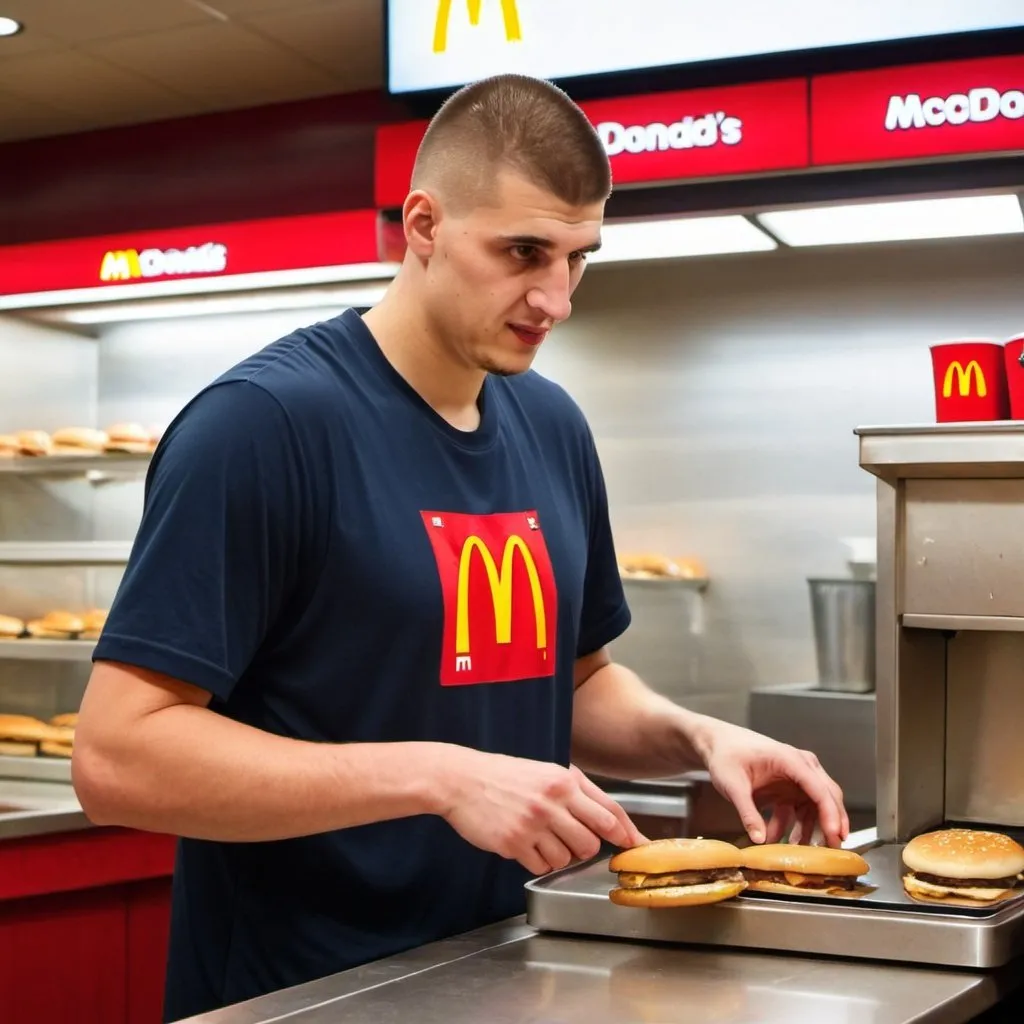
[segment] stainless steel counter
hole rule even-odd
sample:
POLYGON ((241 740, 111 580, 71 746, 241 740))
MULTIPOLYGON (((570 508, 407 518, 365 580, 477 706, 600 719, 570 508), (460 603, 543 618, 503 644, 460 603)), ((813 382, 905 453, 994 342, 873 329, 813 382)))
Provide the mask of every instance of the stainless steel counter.
POLYGON ((64 783, 0 779, 0 840, 18 838, 49 833, 69 832, 93 827, 81 808, 71 785, 64 783))
POLYGON ((754 954, 571 938, 537 933, 517 919, 301 986, 189 1019, 190 1024, 265 1024, 286 1020, 291 1024, 394 1024, 411 1020, 419 1024, 634 1024, 645 1021, 661 1024, 896 1024, 963 1024, 998 1002, 998 975, 833 960, 754 954))

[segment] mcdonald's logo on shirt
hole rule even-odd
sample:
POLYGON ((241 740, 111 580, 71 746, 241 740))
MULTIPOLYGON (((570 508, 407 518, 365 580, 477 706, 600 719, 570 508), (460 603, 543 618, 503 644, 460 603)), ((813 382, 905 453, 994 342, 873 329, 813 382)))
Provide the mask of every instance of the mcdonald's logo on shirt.
MULTIPOLYGON (((449 25, 451 14, 452 0, 438 0, 433 42, 433 52, 442 53, 447 50, 449 25)), ((522 39, 517 0, 499 0, 502 17, 506 42, 518 42, 522 39)), ((483 0, 466 0, 466 6, 469 23, 476 28, 480 22, 483 0)))
POLYGON ((551 677, 554 673, 557 635, 557 591, 552 567, 536 511, 479 516, 434 511, 421 513, 437 564, 444 605, 444 628, 440 681, 445 687, 551 677))

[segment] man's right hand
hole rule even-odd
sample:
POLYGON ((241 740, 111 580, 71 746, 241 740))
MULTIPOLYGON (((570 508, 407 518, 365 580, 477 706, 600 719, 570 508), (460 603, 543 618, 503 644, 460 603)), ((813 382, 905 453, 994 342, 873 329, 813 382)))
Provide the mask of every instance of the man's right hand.
POLYGON ((602 839, 624 849, 648 842, 622 808, 576 768, 450 746, 442 757, 440 814, 465 840, 480 848, 517 861, 536 876, 565 867, 575 860, 587 860, 599 854, 602 839))

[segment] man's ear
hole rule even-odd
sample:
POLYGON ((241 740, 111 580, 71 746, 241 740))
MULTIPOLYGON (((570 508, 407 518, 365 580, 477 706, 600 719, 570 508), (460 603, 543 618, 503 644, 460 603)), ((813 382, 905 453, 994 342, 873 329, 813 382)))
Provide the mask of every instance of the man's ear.
POLYGON ((435 196, 423 189, 418 189, 410 192, 403 205, 403 224, 405 237, 408 249, 415 255, 421 258, 431 257, 434 249, 436 232, 440 219, 440 206, 435 196))

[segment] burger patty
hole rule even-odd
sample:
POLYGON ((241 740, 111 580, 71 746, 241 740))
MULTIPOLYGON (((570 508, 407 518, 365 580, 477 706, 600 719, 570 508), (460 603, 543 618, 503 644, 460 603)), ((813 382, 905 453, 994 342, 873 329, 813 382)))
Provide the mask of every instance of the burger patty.
POLYGON ((990 879, 951 878, 919 872, 910 872, 913 876, 921 881, 934 885, 950 888, 976 888, 1009 889, 1014 888, 1021 884, 1020 880, 1014 876, 990 879))
POLYGON ((834 877, 801 873, 792 873, 763 871, 745 868, 744 873, 748 882, 761 881, 770 882, 802 888, 830 888, 855 889, 858 884, 857 878, 853 876, 834 877), (794 876, 800 877, 799 881, 793 881, 794 876))
POLYGON ((743 882, 745 876, 737 869, 715 869, 706 871, 688 871, 675 873, 647 874, 635 872, 621 872, 619 877, 620 885, 625 888, 681 887, 685 886, 702 885, 720 881, 743 882))

